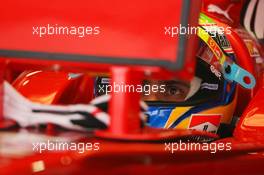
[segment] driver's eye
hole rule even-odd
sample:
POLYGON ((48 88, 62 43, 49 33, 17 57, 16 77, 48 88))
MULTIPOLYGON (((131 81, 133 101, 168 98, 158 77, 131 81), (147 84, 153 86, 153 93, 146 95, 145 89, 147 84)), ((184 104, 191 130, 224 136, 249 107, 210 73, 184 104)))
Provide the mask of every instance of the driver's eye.
POLYGON ((166 89, 167 95, 180 95, 184 93, 183 90, 176 86, 172 86, 170 85, 168 86, 167 84, 166 89))

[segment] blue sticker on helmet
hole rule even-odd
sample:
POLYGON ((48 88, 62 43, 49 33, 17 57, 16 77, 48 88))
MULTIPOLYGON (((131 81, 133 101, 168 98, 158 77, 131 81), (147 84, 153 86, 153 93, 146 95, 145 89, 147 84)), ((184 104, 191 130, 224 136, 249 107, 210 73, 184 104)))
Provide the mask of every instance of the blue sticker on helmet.
POLYGON ((163 128, 165 125, 172 111, 175 107, 159 107, 151 106, 148 108, 148 112, 145 113, 148 115, 148 120, 147 125, 148 125, 152 127, 163 128))

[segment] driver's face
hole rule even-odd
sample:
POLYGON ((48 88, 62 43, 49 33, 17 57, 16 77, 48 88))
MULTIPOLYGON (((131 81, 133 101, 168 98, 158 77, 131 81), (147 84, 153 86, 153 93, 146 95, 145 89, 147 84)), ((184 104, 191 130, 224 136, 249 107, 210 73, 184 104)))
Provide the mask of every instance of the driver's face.
POLYGON ((186 96, 187 96, 190 89, 190 85, 191 84, 176 80, 163 81, 153 80, 152 80, 145 81, 145 84, 152 85, 157 85, 159 86, 164 85, 165 92, 150 92, 150 94, 148 95, 144 95, 143 93, 142 100, 145 101, 154 101, 173 102, 181 102, 185 101, 186 96))

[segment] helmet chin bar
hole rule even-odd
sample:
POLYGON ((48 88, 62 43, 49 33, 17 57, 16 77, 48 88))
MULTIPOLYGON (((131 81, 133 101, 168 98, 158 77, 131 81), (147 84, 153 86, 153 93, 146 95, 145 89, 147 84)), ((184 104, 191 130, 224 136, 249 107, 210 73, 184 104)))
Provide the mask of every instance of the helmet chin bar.
MULTIPOLYGON (((223 74, 225 79, 229 80, 230 81, 234 81, 241 85, 243 87, 248 89, 252 89, 256 86, 256 81, 253 75, 238 65, 233 62, 224 52, 221 48, 209 33, 201 27, 199 27, 198 30, 198 34, 199 38, 201 38, 212 51, 215 56, 218 60, 213 60, 219 62, 221 66, 221 70, 220 70, 223 74)), ((205 61, 209 64, 211 64, 212 63, 207 60, 203 60, 205 61)))

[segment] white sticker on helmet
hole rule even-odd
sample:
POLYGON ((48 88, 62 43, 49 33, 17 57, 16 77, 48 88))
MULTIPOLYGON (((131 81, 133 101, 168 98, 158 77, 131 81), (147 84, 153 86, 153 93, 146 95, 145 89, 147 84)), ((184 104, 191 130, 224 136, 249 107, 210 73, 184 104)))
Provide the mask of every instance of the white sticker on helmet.
POLYGON ((202 89, 216 90, 218 90, 218 86, 219 88, 218 84, 202 83, 201 88, 202 89))

